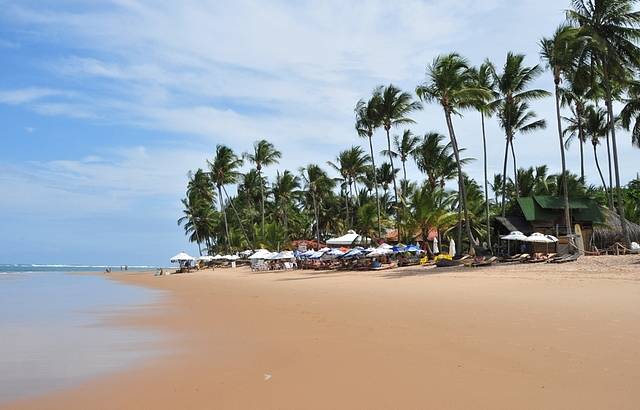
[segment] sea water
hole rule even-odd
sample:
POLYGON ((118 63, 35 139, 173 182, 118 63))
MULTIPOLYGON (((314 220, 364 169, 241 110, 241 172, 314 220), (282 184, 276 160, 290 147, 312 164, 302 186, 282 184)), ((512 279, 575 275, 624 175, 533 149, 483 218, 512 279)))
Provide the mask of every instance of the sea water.
MULTIPOLYGON (((40 265, 0 265, 0 403, 57 389, 71 386, 87 379, 129 366, 146 357, 159 353, 156 341, 162 336, 151 331, 113 325, 105 322, 105 314, 111 316, 114 312, 123 314, 137 308, 143 309, 163 296, 160 292, 121 284, 104 278, 99 275, 78 275, 71 272, 104 272, 105 266, 40 265)), ((130 267, 137 270, 150 267, 130 267)))

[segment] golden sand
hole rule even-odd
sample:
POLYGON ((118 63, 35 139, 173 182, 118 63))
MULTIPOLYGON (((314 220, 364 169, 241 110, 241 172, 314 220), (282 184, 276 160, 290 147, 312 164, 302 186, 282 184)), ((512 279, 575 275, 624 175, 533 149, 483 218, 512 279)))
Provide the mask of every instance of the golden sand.
POLYGON ((291 272, 253 273, 246 269, 222 269, 162 277, 149 274, 114 273, 112 277, 121 282, 169 291, 166 299, 147 313, 120 319, 128 324, 165 330, 171 333, 171 352, 136 368, 88 381, 85 385, 8 405, 16 409, 282 409, 375 408, 600 409, 637 409, 640 405, 640 256, 582 258, 576 263, 564 265, 516 265, 473 269, 405 268, 379 272, 291 272))

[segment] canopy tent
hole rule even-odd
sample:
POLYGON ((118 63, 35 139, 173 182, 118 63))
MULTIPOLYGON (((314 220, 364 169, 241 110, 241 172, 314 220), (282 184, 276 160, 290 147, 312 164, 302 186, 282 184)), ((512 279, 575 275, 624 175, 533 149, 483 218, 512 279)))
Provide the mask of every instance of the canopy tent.
POLYGON ((195 261, 195 258, 189 255, 184 252, 181 252, 176 255, 170 259, 171 264, 172 263, 180 263, 190 261, 195 261))
POLYGON ((366 244, 370 243, 370 239, 361 236, 354 231, 350 229, 347 234, 336 238, 332 238, 326 241, 326 244, 330 246, 351 246, 359 244, 366 244))

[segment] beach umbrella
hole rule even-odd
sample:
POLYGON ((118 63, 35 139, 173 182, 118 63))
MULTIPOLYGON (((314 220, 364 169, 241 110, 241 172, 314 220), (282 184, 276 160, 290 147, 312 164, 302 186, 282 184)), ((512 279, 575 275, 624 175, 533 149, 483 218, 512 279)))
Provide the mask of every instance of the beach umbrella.
POLYGON ((253 255, 249 256, 249 259, 266 259, 271 256, 272 253, 269 251, 265 249, 261 249, 256 252, 253 255))
POLYGON ((171 264, 172 263, 176 263, 176 262, 180 263, 188 261, 195 261, 195 258, 189 255, 184 252, 181 252, 176 255, 170 259, 171 264))
POLYGON ((199 261, 210 262, 215 259, 214 258, 214 257, 206 255, 198 257, 198 259, 199 261))
POLYGON ((552 235, 544 235, 553 242, 558 242, 558 238, 552 235))
POLYGON ((407 252, 422 252, 422 249, 415 245, 409 245, 405 247, 404 251, 407 252))
POLYGON ((541 233, 535 232, 529 236, 524 239, 524 241, 528 242, 539 243, 552 243, 556 241, 554 241, 545 235, 541 233))
POLYGON ((453 257, 456 255, 456 245, 454 239, 452 239, 450 240, 449 249, 449 255, 453 257))
POLYGON ((519 231, 512 231, 511 233, 507 235, 501 236, 501 239, 511 241, 511 240, 520 241, 527 241, 528 237, 521 232, 519 231))
POLYGON ((434 254, 438 254, 439 252, 438 244, 438 240, 436 236, 433 241, 433 252, 434 254))
POLYGON ((378 246, 378 248, 385 249, 392 249, 393 247, 393 246, 386 243, 382 243, 382 244, 378 246))

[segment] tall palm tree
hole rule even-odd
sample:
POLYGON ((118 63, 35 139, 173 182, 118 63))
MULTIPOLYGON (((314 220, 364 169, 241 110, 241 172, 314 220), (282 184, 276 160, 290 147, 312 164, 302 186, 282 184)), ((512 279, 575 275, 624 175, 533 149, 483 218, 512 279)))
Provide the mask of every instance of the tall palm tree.
POLYGON ((632 136, 632 143, 635 147, 640 148, 640 81, 636 80, 630 82, 627 92, 627 98, 623 101, 625 105, 621 111, 620 114, 622 125, 626 130, 631 130, 632 136), (631 126, 633 122, 633 128, 631 126))
MULTIPOLYGON (((254 148, 253 153, 247 153, 243 154, 243 157, 253 164, 254 164, 260 178, 262 178, 262 168, 266 166, 277 164, 282 155, 280 151, 277 150, 273 144, 264 139, 255 142, 253 148, 254 148)), ((265 217, 265 213, 264 204, 265 200, 264 191, 264 184, 261 184, 261 233, 264 237, 265 217)))
POLYGON ((624 214, 624 203, 621 189, 619 164, 615 131, 613 104, 615 82, 628 78, 628 70, 640 68, 640 50, 637 44, 640 39, 640 13, 633 9, 637 0, 573 0, 571 9, 567 11, 567 18, 580 28, 580 34, 584 36, 589 40, 586 48, 587 56, 593 63, 601 68, 603 79, 602 85, 605 91, 605 101, 608 114, 609 131, 611 138, 616 185, 617 207, 621 222, 623 236, 626 245, 630 247, 630 240, 628 228, 624 214))
MULTIPOLYGON (((561 156, 562 176, 566 176, 566 164, 562 125, 560 110, 560 85, 563 75, 570 73, 578 57, 580 44, 577 28, 565 25, 560 25, 551 38, 543 38, 540 42, 540 54, 543 59, 551 70, 553 75, 555 103, 559 144, 561 156)), ((572 234, 568 192, 567 183, 563 184, 564 213, 566 230, 568 235, 572 234)))
POLYGON ((336 162, 328 161, 327 164, 341 175, 341 178, 344 182, 346 189, 345 195, 347 222, 348 227, 352 227, 353 217, 349 211, 350 207, 350 198, 352 198, 354 190, 357 192, 357 182, 363 180, 367 170, 367 164, 370 160, 369 156, 365 154, 361 147, 357 146, 352 147, 339 153, 336 162))
POLYGON ((585 121, 584 128, 586 136, 590 139, 593 149, 595 163, 605 192, 607 191, 607 185, 600 166, 597 153, 597 147, 599 144, 601 139, 606 136, 608 127, 606 115, 607 116, 605 109, 597 108, 592 105, 588 105, 585 110, 585 121))
MULTIPOLYGON (((385 87, 379 86, 374 93, 378 93, 380 97, 377 101, 377 112, 379 116, 379 122, 383 127, 386 133, 388 151, 391 151, 390 129, 415 122, 407 116, 414 111, 419 110, 423 107, 418 101, 414 101, 412 95, 391 84, 385 87)), ((398 206, 398 192, 395 175, 393 181, 396 209, 398 206)), ((397 211, 397 219, 398 239, 400 242, 400 215, 397 211)), ((389 156, 391 167, 395 168, 392 157, 389 156)))
MULTIPOLYGON (((425 134, 418 147, 414 150, 413 155, 414 160, 419 170, 427 175, 427 182, 433 190, 437 187, 444 189, 446 182, 457 177, 457 165, 453 151, 451 147, 451 142, 445 143, 445 136, 436 132, 430 132, 425 134)), ((462 159, 462 166, 467 163, 467 159, 462 159)))
MULTIPOLYGON (((211 173, 211 179, 216 186, 218 190, 220 201, 220 209, 223 215, 224 221, 227 245, 227 250, 230 250, 231 246, 228 221, 223 199, 223 190, 225 185, 237 183, 240 174, 239 169, 243 163, 242 159, 235 154, 232 149, 224 145, 217 144, 216 149, 216 153, 212 163, 207 160, 211 173)), ((227 201, 229 202, 227 195, 227 201)))
POLYGON ((273 192, 276 208, 282 215, 282 221, 286 240, 289 241, 289 211, 292 206, 294 200, 299 199, 300 193, 300 182, 299 177, 295 175, 288 170, 285 170, 282 174, 278 171, 275 183, 273 187, 273 192))
POLYGON ((372 138, 375 131, 380 125, 380 116, 377 111, 380 104, 380 94, 376 88, 370 99, 366 102, 363 100, 359 100, 355 107, 356 119, 355 127, 359 136, 368 138, 370 151, 371 167, 375 191, 377 212, 377 217, 378 237, 382 237, 381 226, 381 220, 380 201, 378 187, 378 180, 376 174, 375 156, 373 148, 372 138))
MULTIPOLYGON (((509 148, 511 148, 512 154, 515 163, 515 154, 513 146, 514 130, 514 124, 512 124, 512 118, 520 103, 542 98, 550 95, 547 91, 540 89, 528 89, 529 85, 533 81, 542 73, 542 69, 538 65, 532 66, 523 66, 525 55, 508 52, 504 66, 501 73, 494 72, 495 90, 498 94, 498 98, 489 105, 491 109, 501 112, 503 118, 501 118, 501 125, 505 133, 506 138, 502 177, 503 177, 502 189, 506 189, 506 178, 509 148)), ((506 194, 503 190, 502 197, 502 214, 505 215, 506 210, 505 205, 506 194)), ((517 168, 514 162, 514 180, 517 180, 517 168)), ((516 188, 516 196, 518 191, 516 188)))
POLYGON ((472 233, 466 201, 466 192, 459 148, 452 120, 454 114, 460 115, 460 110, 473 107, 476 101, 490 97, 490 91, 475 85, 472 79, 469 63, 466 59, 455 53, 438 56, 427 68, 427 81, 415 89, 420 100, 439 103, 443 109, 453 152, 456 160, 459 191, 458 190, 459 200, 464 215, 467 234, 471 248, 476 243, 472 233))
POLYGON ((331 192, 335 185, 334 181, 330 178, 322 168, 316 164, 310 164, 300 170, 305 185, 305 189, 310 193, 312 201, 316 231, 316 240, 319 245, 321 239, 320 230, 320 209, 323 196, 327 193, 331 192))
MULTIPOLYGON (((393 140, 393 146, 391 151, 386 149, 381 152, 383 154, 395 158, 399 158, 402 164, 403 176, 403 181, 407 182, 406 162, 420 143, 420 138, 412 133, 409 129, 404 129, 402 136, 394 135, 393 140)), ((404 198, 405 194, 404 190, 401 190, 402 197, 404 198)))
MULTIPOLYGON (((486 238, 489 249, 492 249, 491 240, 490 207, 490 203, 488 191, 487 147, 485 125, 485 116, 491 116, 492 112, 489 105, 490 99, 481 99, 476 102, 475 109, 480 113, 481 119, 481 126, 483 146, 483 159, 484 181, 485 211, 486 225, 487 227, 486 238)), ((489 90, 494 94, 494 75, 495 69, 490 61, 487 60, 476 69, 472 69, 472 80, 477 88, 483 88, 489 90)))

